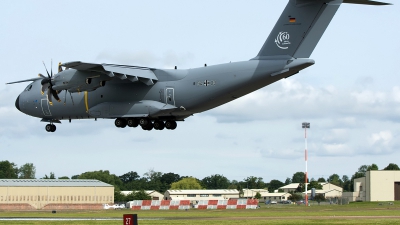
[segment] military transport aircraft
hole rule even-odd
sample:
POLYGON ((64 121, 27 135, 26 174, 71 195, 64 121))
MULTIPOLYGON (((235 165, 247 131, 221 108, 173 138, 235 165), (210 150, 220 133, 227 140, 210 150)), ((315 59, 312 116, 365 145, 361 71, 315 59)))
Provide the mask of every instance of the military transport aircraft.
POLYGON ((387 3, 365 0, 290 0, 272 31, 256 57, 247 61, 208 66, 192 69, 161 69, 137 66, 91 63, 77 61, 59 64, 58 73, 49 72, 45 66, 47 77, 41 74, 36 78, 9 83, 7 84, 32 81, 17 98, 15 104, 16 108, 27 115, 42 118, 42 122, 48 123, 45 127, 46 131, 53 132, 57 129, 54 123, 58 123, 62 120, 106 118, 115 120, 115 126, 122 128, 141 126, 143 130, 161 130, 165 128, 173 130, 177 127, 176 121, 181 121, 190 116, 217 107, 282 79, 287 78, 314 64, 314 60, 309 58, 331 20, 342 3, 347 3, 371 5, 389 5, 387 3))

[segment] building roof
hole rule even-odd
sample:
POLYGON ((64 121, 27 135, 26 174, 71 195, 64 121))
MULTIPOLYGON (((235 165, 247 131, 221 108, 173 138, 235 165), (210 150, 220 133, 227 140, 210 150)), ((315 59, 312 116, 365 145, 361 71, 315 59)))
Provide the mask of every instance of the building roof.
POLYGON ((103 182, 98 180, 93 180, 73 179, 0 179, 0 187, 55 187, 112 187, 112 185, 103 182))
POLYGON ((235 189, 218 189, 216 190, 169 190, 165 191, 167 192, 171 195, 173 194, 177 195, 190 194, 239 194, 239 191, 235 189))
POLYGON ((297 189, 300 183, 293 183, 289 184, 279 188, 277 189, 297 189))
MULTIPOLYGON (((148 195, 158 195, 163 196, 162 194, 154 190, 145 190, 145 193, 148 195)), ((130 194, 134 192, 135 192, 135 193, 139 191, 121 191, 120 190, 121 194, 125 195, 125 196, 130 194)))

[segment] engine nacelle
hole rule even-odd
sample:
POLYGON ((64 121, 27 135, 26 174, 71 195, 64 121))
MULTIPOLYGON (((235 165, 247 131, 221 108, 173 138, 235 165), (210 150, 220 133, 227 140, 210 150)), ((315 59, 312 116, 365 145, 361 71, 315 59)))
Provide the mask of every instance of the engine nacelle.
POLYGON ((100 73, 94 72, 86 72, 70 69, 61 72, 54 76, 53 80, 52 78, 53 89, 59 91, 63 90, 67 90, 72 93, 74 92, 91 91, 95 90, 100 87, 103 87, 107 81, 111 79, 109 76, 100 73))

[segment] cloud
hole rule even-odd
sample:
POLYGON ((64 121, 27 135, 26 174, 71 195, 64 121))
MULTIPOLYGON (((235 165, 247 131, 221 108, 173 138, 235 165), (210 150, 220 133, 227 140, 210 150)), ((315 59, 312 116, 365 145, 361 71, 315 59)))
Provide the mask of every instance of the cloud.
POLYGON ((361 117, 376 120, 383 120, 400 121, 398 101, 400 101, 400 88, 396 86, 390 91, 379 91, 365 90, 357 91, 342 89, 338 89, 332 86, 322 87, 316 87, 298 82, 296 79, 285 79, 260 90, 249 94, 237 100, 222 106, 211 111, 212 115, 218 118, 218 122, 243 122, 263 120, 315 118, 328 118, 339 121, 344 120, 350 126, 359 126, 356 118, 361 117))

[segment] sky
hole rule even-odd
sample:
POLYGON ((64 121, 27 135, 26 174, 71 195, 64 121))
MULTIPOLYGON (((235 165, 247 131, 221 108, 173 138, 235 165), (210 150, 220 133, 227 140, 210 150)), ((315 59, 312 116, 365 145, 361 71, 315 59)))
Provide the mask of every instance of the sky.
POLYGON ((206 63, 210 65, 248 60, 256 56, 283 10, 287 2, 279 0, 229 1, 212 0, 196 1, 179 0, 169 1, 47 1, 0 1, 0 161, 8 160, 20 166, 32 162, 36 167, 36 177, 40 178, 53 171, 56 177, 71 176, 89 171, 106 170, 119 176, 130 171, 136 171, 141 176, 151 169, 164 173, 172 172, 184 176, 193 176, 200 179, 215 174, 221 174, 232 180, 241 181, 250 176, 262 177, 266 183, 275 178, 282 181, 296 172, 305 171, 304 151, 305 143, 302 122, 311 122, 311 128, 307 131, 308 153, 308 173, 310 178, 327 177, 335 173, 341 176, 354 174, 361 165, 376 163, 381 170, 390 163, 400 164, 400 82, 399 75, 400 29, 397 21, 400 4, 394 0, 387 0, 392 6, 366 6, 343 4, 311 56, 316 64, 287 79, 275 83, 215 109, 187 118, 185 122, 178 122, 177 130, 151 131, 131 128, 119 129, 114 126, 114 121, 108 119, 63 121, 55 133, 47 133, 41 120, 24 114, 15 109, 15 99, 29 83, 9 85, 4 83, 36 77, 38 73, 45 73, 42 60, 49 66, 52 59, 54 71, 58 62, 76 61, 124 64, 162 68, 172 68, 176 65, 180 69, 200 67, 206 63))

